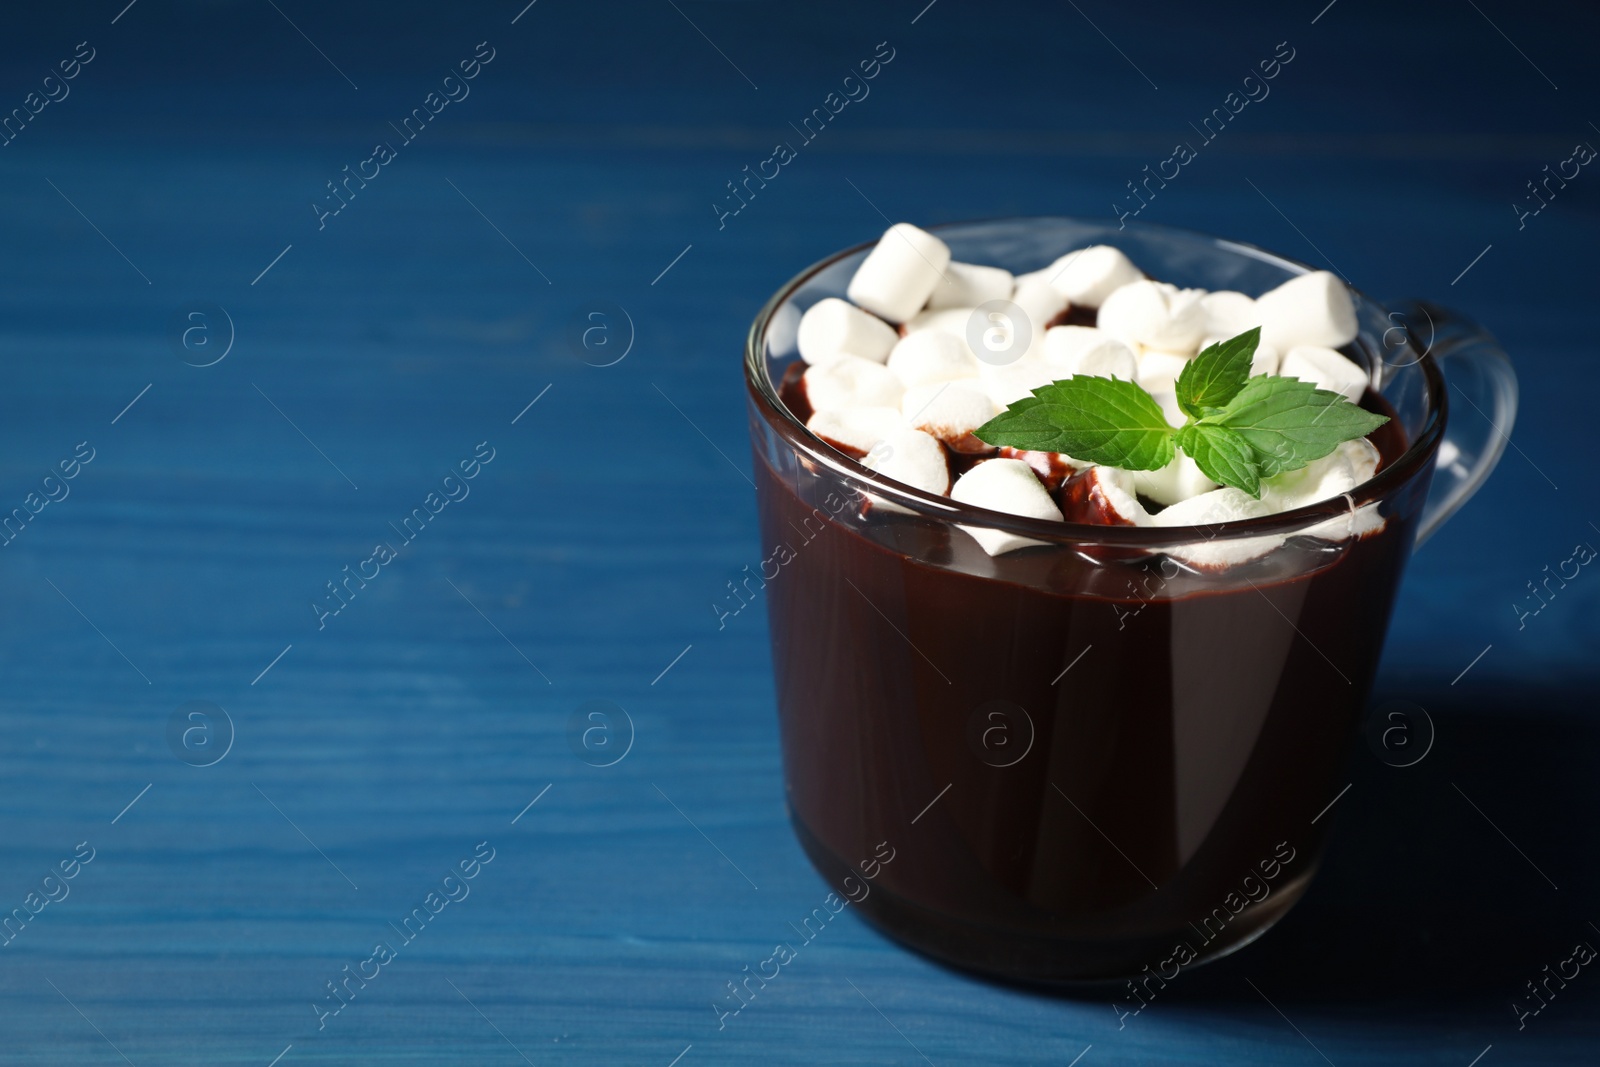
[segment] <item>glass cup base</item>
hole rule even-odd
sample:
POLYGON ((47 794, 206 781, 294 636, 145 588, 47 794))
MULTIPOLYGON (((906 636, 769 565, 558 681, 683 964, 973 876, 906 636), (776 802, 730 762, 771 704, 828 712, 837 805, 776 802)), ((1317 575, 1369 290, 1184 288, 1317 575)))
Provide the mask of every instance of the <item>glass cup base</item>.
MULTIPOLYGON (((1315 863, 1277 885, 1267 899, 1247 905, 1210 941, 1197 926, 1182 926, 1134 937, 1123 934, 1103 939, 1050 937, 1034 932, 1011 931, 966 922, 928 910, 878 884, 854 907, 880 932, 935 961, 989 978, 1070 993, 1088 993, 1134 980, 1171 981, 1179 945, 1188 945, 1193 957, 1178 966, 1178 974, 1225 957, 1248 945, 1276 924, 1302 897, 1317 869, 1315 863)), ((830 885, 841 885, 847 877, 859 881, 862 875, 830 850, 791 811, 791 822, 797 837, 814 867, 830 885)))

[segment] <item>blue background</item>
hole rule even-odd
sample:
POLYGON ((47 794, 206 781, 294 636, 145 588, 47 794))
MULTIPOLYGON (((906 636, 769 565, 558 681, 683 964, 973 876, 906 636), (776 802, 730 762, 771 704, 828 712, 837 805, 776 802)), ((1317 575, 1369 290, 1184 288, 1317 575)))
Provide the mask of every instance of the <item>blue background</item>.
POLYGON ((96 456, 0 555, 0 911, 10 912, 83 840, 96 856, 0 953, 0 1061, 17 1064, 626 1063, 1097 1064, 1588 1064, 1600 1047, 1600 975, 1584 972, 1520 1030, 1511 1003, 1581 940, 1599 945, 1594 706, 1599 579, 1585 571, 1520 630, 1512 606, 1581 542, 1600 544, 1593 452, 1596 176, 1586 170, 1520 230, 1514 204, 1580 141, 1600 142, 1592 54, 1600 17, 1575 5, 1351 0, 1216 5, 660 2, 319 5, 296 1, 101 0, 7 14, 0 40, 0 111, 9 111, 85 39, 96 56, 0 155, 0 511, 16 507, 83 440, 96 456), (1224 234, 1341 270, 1372 295, 1439 298, 1486 323, 1518 362, 1524 401, 1513 444, 1488 488, 1415 559, 1397 610, 1375 703, 1405 698, 1428 708, 1437 734, 1426 760, 1394 769, 1355 742, 1326 865, 1304 902, 1259 945, 1180 979, 1120 1031, 1109 994, 1067 999, 980 982, 912 956, 845 914, 723 1031, 709 1006, 828 892, 795 845, 783 812, 764 605, 715 625, 725 582, 759 559, 738 357, 746 326, 765 297, 802 266, 902 219, 924 223, 1030 212, 1112 217, 1112 203, 1285 40, 1296 58, 1139 217, 1224 234), (801 156, 722 229, 711 204, 885 40, 895 58, 801 156), (309 606, 484 440, 494 462, 322 630, 309 606), (323 230, 310 206, 483 40, 494 61, 323 230), (310 1006, 483 840, 496 858, 323 1030, 310 1006), (226 708, 234 744, 212 767, 186 766, 166 739, 174 709, 197 699, 226 708), (633 747, 605 769, 575 755, 570 717, 591 699, 626 708, 633 747), (168 323, 198 300, 226 308, 235 343, 214 367, 186 366, 168 323), (603 300, 626 310, 635 344, 613 367, 586 366, 572 333, 603 300))

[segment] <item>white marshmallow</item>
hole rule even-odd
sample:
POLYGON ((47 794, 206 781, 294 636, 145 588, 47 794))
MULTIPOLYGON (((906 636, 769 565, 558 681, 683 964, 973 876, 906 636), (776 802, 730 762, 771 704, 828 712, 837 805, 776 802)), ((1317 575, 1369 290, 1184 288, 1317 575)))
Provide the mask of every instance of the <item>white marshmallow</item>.
POLYGON ((1040 343, 1040 326, 1035 323, 1027 310, 1011 301, 1005 301, 984 308, 974 309, 966 324, 965 340, 977 359, 989 366, 1008 365, 1030 357, 1040 343))
POLYGON ((1263 480, 1261 490, 1261 500, 1273 513, 1288 511, 1347 493, 1357 485, 1354 467, 1349 458, 1341 449, 1335 449, 1332 453, 1295 470, 1288 471, 1263 480))
POLYGON ((888 357, 887 365, 908 388, 937 382, 976 378, 979 372, 979 363, 964 340, 952 334, 939 330, 925 330, 910 334, 898 340, 888 357))
POLYGON ((904 323, 904 334, 908 336, 914 333, 930 330, 938 330, 965 339, 968 322, 976 311, 974 307, 923 310, 904 323))
POLYGON ((1138 357, 1138 383, 1149 392, 1174 392, 1176 381, 1191 358, 1181 354, 1152 349, 1144 349, 1138 357))
POLYGON ((847 295, 851 301, 893 323, 905 322, 922 309, 941 280, 951 258, 949 248, 938 238, 908 223, 897 223, 890 227, 858 268, 847 288, 847 295))
POLYGON ((886 366, 855 356, 845 355, 827 363, 808 367, 802 378, 807 398, 814 412, 832 411, 871 406, 898 407, 904 392, 903 384, 886 366))
POLYGON ((1065 377, 1065 373, 1040 360, 1026 359, 1009 365, 995 366, 984 364, 980 366, 980 378, 984 392, 1001 408, 1007 407, 1019 400, 1031 395, 1033 390, 1065 377))
POLYGON ((1121 342, 1109 338, 1074 354, 1070 372, 1075 376, 1093 376, 1120 379, 1131 382, 1137 379, 1138 365, 1133 350, 1121 342))
POLYGON ((1078 354, 1091 348, 1104 341, 1115 339, 1098 328, 1076 325, 1063 325, 1049 328, 1046 332, 1040 355, 1045 361, 1061 368, 1070 368, 1078 354))
POLYGON ((1172 462, 1155 471, 1131 471, 1134 485, 1138 493, 1164 505, 1172 505, 1218 488, 1218 483, 1207 477, 1191 457, 1179 450, 1172 462))
POLYGON ((1047 489, 1053 493, 1064 482, 1080 471, 1092 465, 1064 453, 1024 450, 1009 446, 1000 446, 996 452, 1000 458, 1017 459, 1027 463, 1047 489))
POLYGON ((1250 496, 1242 490, 1232 487, 1223 487, 1167 507, 1152 518, 1152 525, 1162 527, 1205 525, 1261 517, 1272 513, 1270 506, 1265 502, 1250 496))
POLYGON ((1097 320, 1099 328, 1131 346, 1146 346, 1183 355, 1193 355, 1204 333, 1204 315, 1199 300, 1203 294, 1198 290, 1179 290, 1146 280, 1139 280, 1113 291, 1101 306, 1097 320))
POLYGON ((1002 268, 951 261, 944 271, 944 275, 931 294, 927 303, 928 309, 957 308, 972 308, 991 300, 1010 299, 1014 283, 1012 274, 1002 268))
POLYGON ((1300 532, 1305 535, 1335 542, 1350 539, 1358 539, 1386 527, 1386 519, 1380 514, 1378 504, 1373 503, 1318 524, 1300 532))
MULTIPOLYGON (((946 494, 950 487, 949 466, 944 448, 937 439, 921 431, 902 427, 887 434, 862 461, 865 466, 912 488, 936 495, 946 494)), ((874 507, 901 514, 911 514, 911 510, 870 493, 874 507)))
MULTIPOLYGON (((1275 510, 1287 510, 1348 493, 1373 476, 1379 457, 1378 450, 1365 438, 1341 442, 1334 453, 1297 471, 1284 473, 1264 482, 1262 498, 1275 505, 1275 510), (1268 482, 1276 483, 1269 496, 1268 482)), ((1301 531, 1306 535, 1334 541, 1360 537, 1384 527, 1386 522, 1375 503, 1301 531)))
MULTIPOLYGON (((1281 358, 1279 353, 1274 347, 1259 342, 1253 354, 1249 375, 1253 376, 1278 374, 1281 358)), ((1231 337, 1211 336, 1202 341, 1201 351, 1215 344, 1232 338, 1231 337)))
POLYGON ((1039 277, 1037 271, 1035 275, 1019 278, 1011 298, 1027 321, 1030 335, 1030 348, 1036 351, 1042 343, 1049 323, 1068 307, 1068 301, 1049 284, 1047 279, 1039 277))
POLYGON ((1340 443, 1339 449, 1351 463, 1356 477, 1356 485, 1361 484, 1373 477, 1380 459, 1380 453, 1376 446, 1367 438, 1357 438, 1340 443))
POLYGON ((1151 396, 1162 410, 1170 426, 1180 429, 1188 420, 1188 416, 1179 405, 1174 391, 1167 389, 1151 392, 1151 396))
POLYGON ((807 422, 807 429, 816 436, 844 451, 867 454, 888 435, 904 427, 904 420, 897 407, 870 406, 831 411, 816 411, 807 422))
POLYGON ((1134 472, 1096 464, 1076 473, 1065 485, 1063 491, 1065 514, 1070 515, 1070 521, 1085 522, 1101 525, 1126 525, 1149 526, 1152 518, 1136 498, 1137 486, 1134 472))
POLYGON ((1281 356, 1276 348, 1260 343, 1252 356, 1250 371, 1250 376, 1269 375, 1278 375, 1281 364, 1281 356))
POLYGON ((1169 321, 1166 331, 1160 336, 1143 343, 1155 348, 1186 354, 1198 352, 1200 339, 1205 335, 1205 313, 1200 301, 1208 294, 1203 289, 1179 289, 1169 285, 1164 287, 1167 291, 1169 321))
POLYGON ((1046 332, 1043 349, 1043 357, 1047 363, 1064 370, 1067 375, 1114 377, 1132 381, 1138 376, 1138 362, 1133 350, 1103 331, 1090 327, 1067 325, 1052 328, 1046 332))
POLYGON ((1051 276, 1051 270, 1047 267, 1032 271, 1014 275, 1013 293, 1024 285, 1031 285, 1035 283, 1043 283, 1048 284, 1051 276))
POLYGON ((900 405, 907 424, 947 443, 954 444, 994 417, 1000 409, 977 381, 969 382, 945 382, 919 386, 907 390, 900 405))
POLYGON ((800 319, 797 334, 797 344, 801 357, 806 363, 814 365, 828 362, 842 355, 851 355, 882 363, 898 338, 894 328, 872 315, 839 298, 825 298, 809 308, 800 319))
MULTIPOLYGON (((1224 487, 1175 503, 1152 517, 1152 525, 1162 527, 1205 525, 1262 517, 1273 512, 1269 505, 1236 488, 1224 487)), ((1286 538, 1273 535, 1261 537, 1209 540, 1205 539, 1167 548, 1167 555, 1200 569, 1218 570, 1262 557, 1283 544, 1286 538)))
POLYGON ((1107 245, 1094 245, 1069 253, 1059 258, 1043 271, 1050 280, 1052 287, 1072 304, 1098 309, 1114 290, 1142 279, 1142 274, 1120 250, 1107 245))
POLYGON ((1342 394, 1348 400, 1358 403, 1370 381, 1364 369, 1333 349, 1307 345, 1301 345, 1289 350, 1282 358, 1278 374, 1310 382, 1323 389, 1342 394))
MULTIPOLYGON (((960 477, 950 491, 951 498, 962 503, 1029 518, 1062 520, 1061 513, 1030 467, 1018 459, 993 459, 978 464, 960 477)), ((1043 542, 984 527, 961 525, 962 529, 976 540, 991 557, 1043 542)))
POLYGON ((1327 271, 1316 271, 1293 278, 1258 298, 1256 304, 1262 327, 1262 341, 1283 352, 1299 345, 1313 345, 1334 348, 1347 344, 1356 337, 1358 330, 1355 308, 1348 289, 1339 278, 1327 271))
POLYGON ((1206 292, 1199 300, 1205 320, 1204 332, 1207 336, 1223 339, 1230 339, 1261 325, 1261 317, 1254 299, 1243 293, 1231 291, 1206 292))
POLYGON ((1141 280, 1120 287, 1108 295, 1097 316, 1098 328, 1130 344, 1145 344, 1143 337, 1159 333, 1168 321, 1167 294, 1157 282, 1141 280))

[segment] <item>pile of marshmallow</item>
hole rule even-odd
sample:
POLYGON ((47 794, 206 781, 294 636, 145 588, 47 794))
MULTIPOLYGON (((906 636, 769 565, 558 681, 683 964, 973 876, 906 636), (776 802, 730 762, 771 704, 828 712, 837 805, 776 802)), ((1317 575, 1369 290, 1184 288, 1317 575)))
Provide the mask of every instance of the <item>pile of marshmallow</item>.
MULTIPOLYGON (((1007 514, 1063 521, 1061 483, 1070 474, 1071 521, 1158 527, 1202 525, 1274 514, 1345 494, 1374 474, 1379 453, 1365 438, 1346 442, 1325 459, 1264 481, 1260 499, 1210 480, 1181 450, 1167 467, 1154 471, 1128 471, 1085 463, 1067 455, 991 448, 971 432, 1037 387, 1079 374, 1134 380, 1154 397, 1175 428, 1186 421, 1176 402, 1175 381, 1186 363, 1205 347, 1259 326, 1262 333, 1250 373, 1293 376, 1358 402, 1369 384, 1368 372, 1336 350, 1358 334, 1355 310, 1347 288, 1328 271, 1303 274, 1256 298, 1238 292, 1183 289, 1149 279, 1114 246, 1096 245, 1070 252, 1041 270, 1016 276, 1001 268, 953 261, 946 243, 913 225, 892 225, 856 270, 844 299, 825 298, 804 311, 796 332, 811 432, 884 476, 925 492, 1007 514), (951 452, 982 459, 952 482, 951 452), (1095 325, 1049 325, 1069 317, 1087 319, 1078 309, 1093 309, 1095 325), (1139 498, 1162 506, 1152 513, 1139 498)), ((1197 543, 1169 552, 1199 568, 1214 569, 1258 558, 1284 541, 1265 537, 1197 543)), ((1383 524, 1371 507, 1303 532, 1329 540, 1363 535, 1383 524)), ((992 556, 1043 542, 986 527, 962 526, 992 556)), ((892 512, 906 509, 877 498, 873 505, 892 512)))

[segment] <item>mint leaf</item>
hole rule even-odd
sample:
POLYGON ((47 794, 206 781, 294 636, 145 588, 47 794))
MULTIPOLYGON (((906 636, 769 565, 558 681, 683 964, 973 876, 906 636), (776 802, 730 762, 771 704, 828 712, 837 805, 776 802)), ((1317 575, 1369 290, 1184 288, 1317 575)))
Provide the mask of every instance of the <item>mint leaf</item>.
POLYGON ((1240 489, 1259 498, 1261 476, 1256 453, 1247 440, 1233 429, 1213 424, 1191 422, 1177 432, 1176 443, 1183 452, 1190 456, 1207 476, 1220 484, 1240 489))
POLYGON ((1222 411, 1203 417, 1198 424, 1228 428, 1247 443, 1255 454, 1260 477, 1267 477, 1301 467, 1332 452, 1343 441, 1367 435, 1388 421, 1387 417, 1370 413, 1339 395, 1298 379, 1266 375, 1250 378, 1222 411))
POLYGON ((1032 451, 1064 451, 1054 446, 1063 433, 1061 425, 1042 410, 1042 401, 1035 396, 1029 396, 1012 403, 1005 411, 974 431, 974 435, 988 443, 1032 451), (991 433, 1002 435, 993 437, 985 435, 991 433))
POLYGON ((1135 383, 1119 379, 1088 376, 1079 376, 1042 386, 973 432, 986 443, 1028 450, 1061 452, 1086 461, 1129 470, 1156 470, 1171 462, 1175 454, 1173 431, 1156 401, 1135 383))
POLYGON ((1185 365, 1176 383, 1176 394, 1179 407, 1189 416, 1199 419, 1228 404, 1239 392, 1248 380, 1252 358, 1259 343, 1260 330, 1257 326, 1234 338, 1209 346, 1185 365))
POLYGON ((1189 421, 1174 432, 1154 398, 1134 382, 1082 375, 1042 386, 974 431, 983 442, 1026 450, 1064 453, 1081 460, 1129 470, 1157 470, 1169 464, 1180 447, 1210 479, 1260 497, 1262 479, 1300 468, 1331 453, 1343 441, 1365 436, 1389 420, 1309 382, 1275 375, 1248 376, 1260 334, 1259 327, 1209 347, 1186 364, 1176 384, 1177 400, 1189 421))

